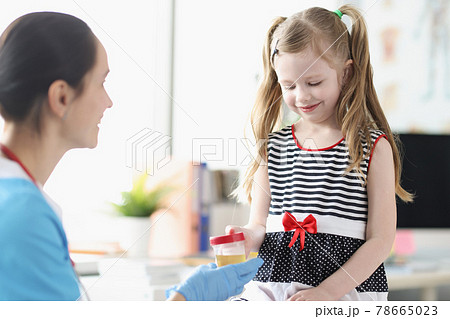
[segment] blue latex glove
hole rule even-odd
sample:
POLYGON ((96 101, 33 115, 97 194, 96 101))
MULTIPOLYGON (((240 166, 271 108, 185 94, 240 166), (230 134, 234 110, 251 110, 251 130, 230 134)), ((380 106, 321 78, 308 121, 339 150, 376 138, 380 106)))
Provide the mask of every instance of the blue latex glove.
POLYGON ((240 294, 243 290, 244 285, 250 281, 255 275, 258 269, 263 263, 262 258, 255 258, 246 262, 225 266, 218 268, 214 262, 207 265, 202 265, 196 268, 192 274, 183 282, 166 290, 167 299, 173 292, 177 292, 181 294, 189 301, 218 301, 225 300, 232 296, 240 294))

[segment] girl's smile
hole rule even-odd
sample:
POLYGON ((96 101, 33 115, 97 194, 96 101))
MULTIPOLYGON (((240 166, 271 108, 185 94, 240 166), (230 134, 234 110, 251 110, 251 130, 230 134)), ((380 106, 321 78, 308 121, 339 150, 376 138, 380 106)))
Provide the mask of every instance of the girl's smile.
POLYGON ((320 104, 321 103, 318 103, 316 104, 304 106, 298 106, 298 107, 301 111, 306 113, 314 111, 320 104))

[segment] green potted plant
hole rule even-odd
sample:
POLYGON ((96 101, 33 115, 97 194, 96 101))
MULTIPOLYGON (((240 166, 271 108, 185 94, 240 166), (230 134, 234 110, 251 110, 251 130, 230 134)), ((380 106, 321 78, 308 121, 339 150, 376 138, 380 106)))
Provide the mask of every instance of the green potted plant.
POLYGON ((148 175, 144 173, 137 178, 133 183, 131 190, 122 192, 122 200, 121 204, 111 203, 115 209, 123 218, 120 219, 123 240, 120 242, 123 249, 127 250, 127 255, 131 257, 144 257, 148 255, 148 247, 151 223, 150 218, 151 215, 164 207, 164 199, 173 191, 173 187, 166 185, 160 184, 148 187, 148 175))

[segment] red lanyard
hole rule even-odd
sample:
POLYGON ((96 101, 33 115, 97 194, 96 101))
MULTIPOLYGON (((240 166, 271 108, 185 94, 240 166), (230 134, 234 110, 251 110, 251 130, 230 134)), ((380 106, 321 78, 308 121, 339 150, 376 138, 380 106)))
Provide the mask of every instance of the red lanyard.
POLYGON ((35 179, 29 171, 15 154, 7 147, 3 144, 0 144, 0 150, 4 153, 7 158, 19 164, 24 171, 26 173, 36 186, 37 186, 37 183, 35 179))

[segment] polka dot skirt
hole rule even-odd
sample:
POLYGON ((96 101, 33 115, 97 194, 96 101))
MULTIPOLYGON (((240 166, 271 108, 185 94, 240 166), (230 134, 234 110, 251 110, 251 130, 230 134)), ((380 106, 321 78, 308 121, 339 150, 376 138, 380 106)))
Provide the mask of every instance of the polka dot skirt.
MULTIPOLYGON (((296 282, 312 286, 317 286, 324 280, 331 275, 345 263, 364 242, 364 240, 341 236, 322 233, 312 234, 306 233, 304 250, 299 251, 300 240, 298 238, 291 248, 288 246, 293 236, 294 232, 274 232, 266 234, 265 239, 259 251, 259 255, 264 261, 263 267, 261 267, 253 280, 263 282, 296 282)), ((386 274, 382 263, 379 267, 369 278, 355 289, 359 292, 388 292, 386 274)))

